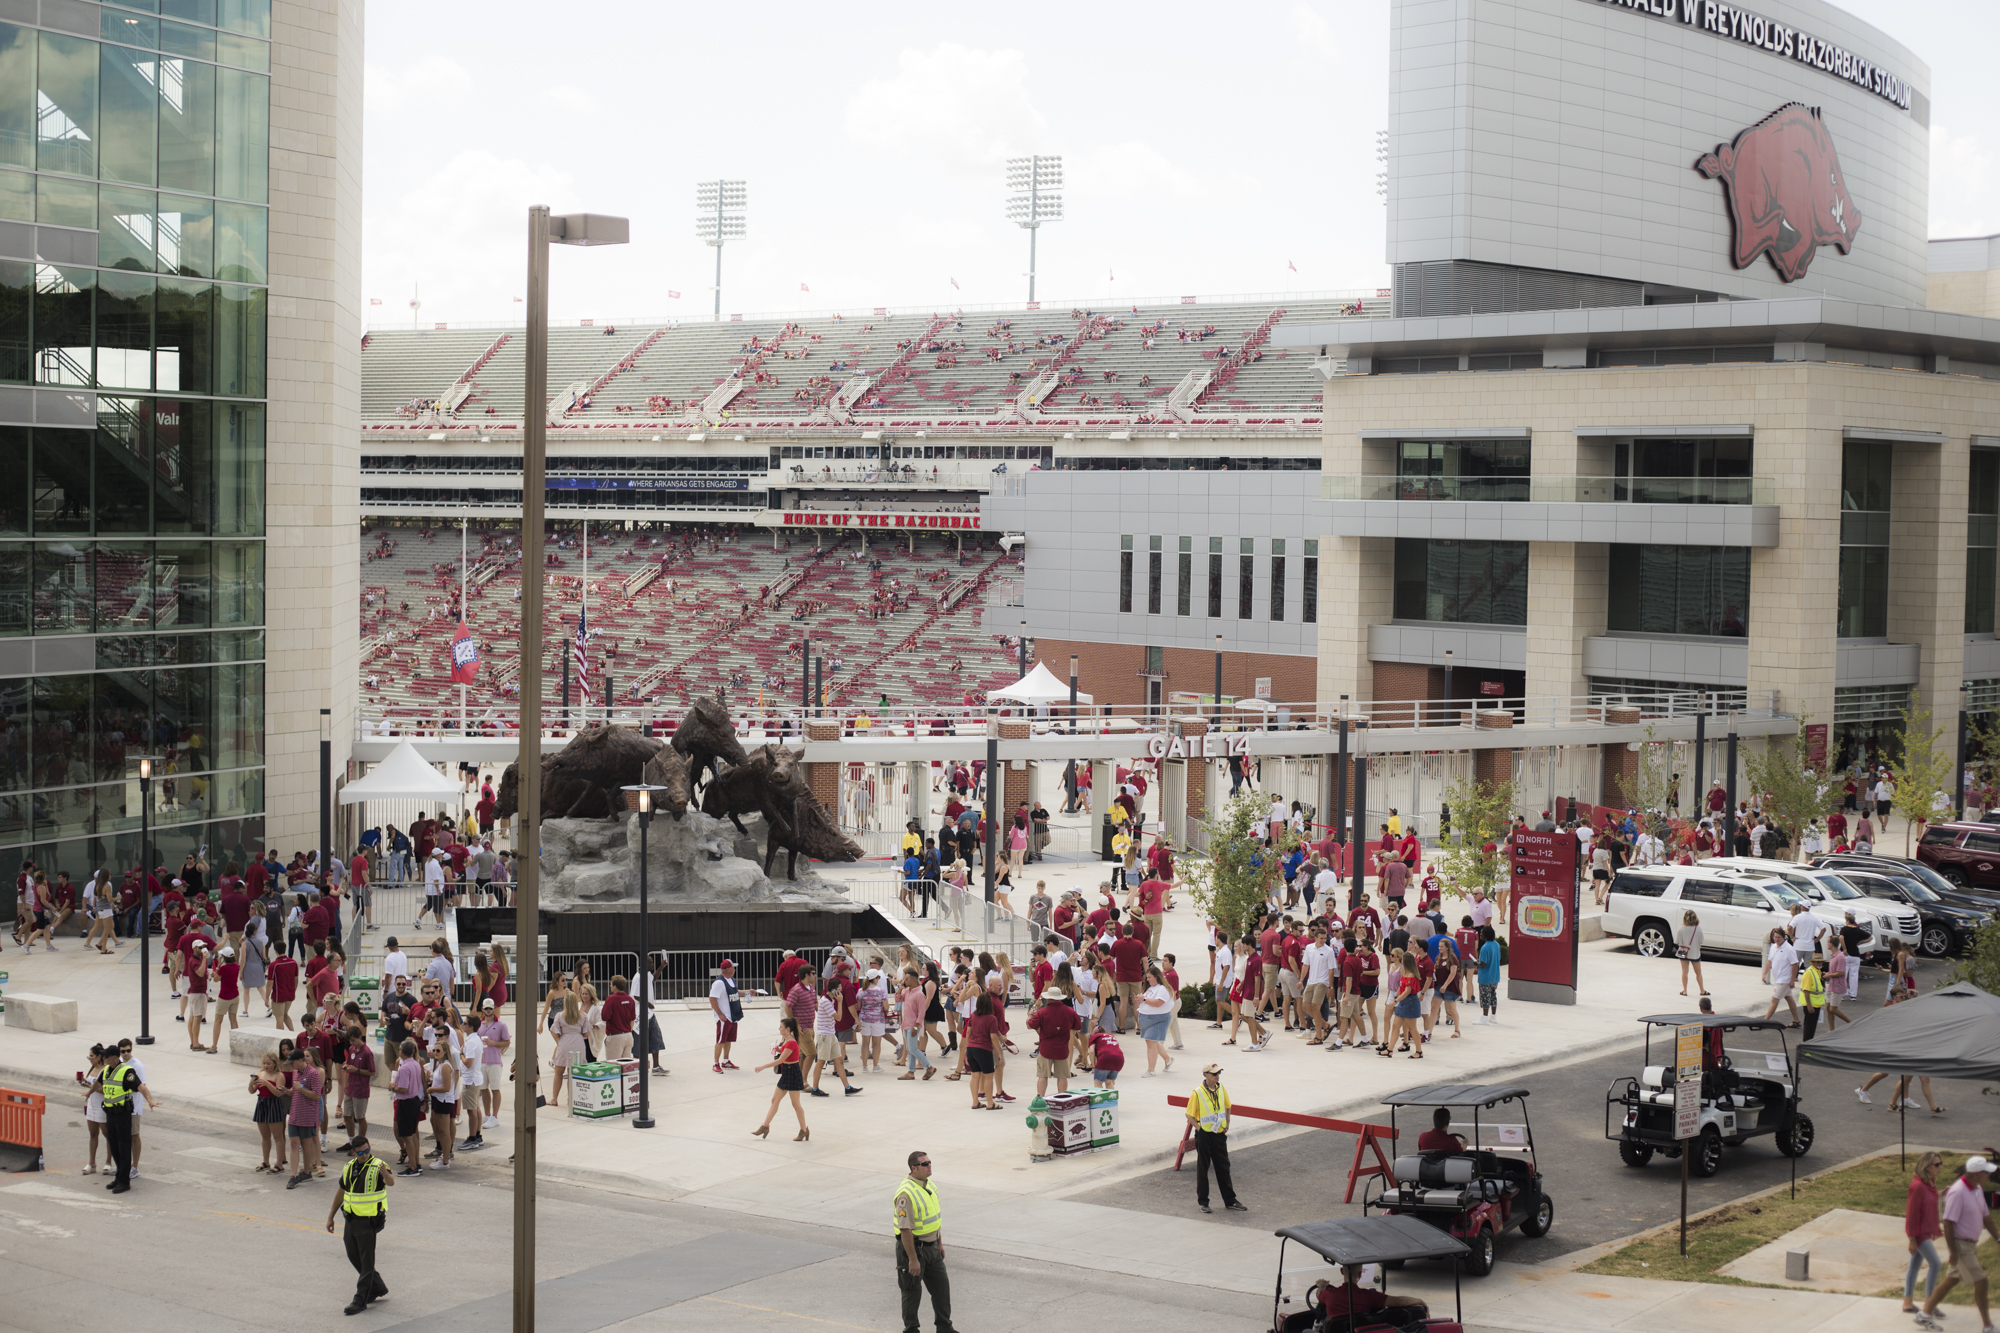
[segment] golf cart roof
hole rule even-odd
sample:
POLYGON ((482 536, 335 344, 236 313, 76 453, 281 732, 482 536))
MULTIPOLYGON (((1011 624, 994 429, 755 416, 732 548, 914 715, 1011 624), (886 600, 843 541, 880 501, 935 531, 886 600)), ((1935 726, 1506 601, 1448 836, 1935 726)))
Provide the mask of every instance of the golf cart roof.
POLYGON ((1378 1214, 1362 1217, 1343 1218, 1281 1229, 1273 1234, 1300 1242, 1334 1265, 1344 1266, 1451 1257, 1469 1253, 1467 1246, 1453 1236, 1411 1216, 1378 1214))
POLYGON ((1383 1103, 1390 1106, 1476 1106, 1489 1108, 1497 1103, 1530 1095, 1527 1088, 1514 1085, 1429 1085, 1399 1092, 1384 1098, 1383 1103))
POLYGON ((1696 1013, 1643 1016, 1639 1021, 1646 1024, 1666 1026, 1699 1025, 1709 1029, 1783 1030, 1789 1025, 1784 1020, 1755 1018, 1745 1015, 1696 1013))

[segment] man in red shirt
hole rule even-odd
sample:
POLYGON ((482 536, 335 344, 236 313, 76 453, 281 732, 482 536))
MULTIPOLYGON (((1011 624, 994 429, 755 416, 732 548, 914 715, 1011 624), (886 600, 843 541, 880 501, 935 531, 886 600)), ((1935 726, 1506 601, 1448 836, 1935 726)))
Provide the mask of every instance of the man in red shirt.
POLYGON ((1112 918, 1112 908, 1105 906, 1099 906, 1091 911, 1085 919, 1089 932, 1089 939, 1096 940, 1102 936, 1106 922, 1112 918))
POLYGON ((809 965, 806 960, 797 956, 792 950, 786 950, 775 976, 775 993, 781 996, 788 995, 800 972, 806 969, 809 965))
MULTIPOLYGON (((195 926, 191 924, 184 927, 177 943, 177 949, 181 976, 190 975, 196 949, 200 949, 212 956, 216 943, 215 939, 195 926)), ((180 1013, 185 1018, 188 1007, 188 997, 186 993, 181 993, 180 1013)))
POLYGON ((1267 918, 1266 928, 1257 936, 1261 976, 1258 994, 1259 1015, 1260 1019, 1270 1019, 1272 1006, 1279 1003, 1278 990, 1278 973, 1280 969, 1279 942, 1281 932, 1279 920, 1275 916, 1267 918))
POLYGON ((1143 916, 1136 905, 1128 913, 1129 919, 1125 925, 1129 933, 1148 949, 1148 958, 1156 956, 1153 946, 1153 934, 1145 922, 1143 916))
POLYGON ((217 1053, 223 1021, 226 1015, 232 1032, 238 1028, 238 1014, 240 1002, 239 978, 241 970, 235 947, 224 945, 213 968, 215 983, 216 1006, 212 1023, 211 1040, 207 1048, 208 1053, 217 1053))
POLYGON ((268 872, 261 857, 252 856, 248 869, 245 874, 244 880, 247 893, 253 898, 259 895, 268 881, 268 872))
POLYGON ((1028 1027, 1037 1034, 1037 1097, 1044 1096, 1050 1077, 1056 1078, 1058 1093, 1066 1092, 1071 1070, 1070 1059, 1071 1037, 1081 1026, 1081 1020, 1061 990, 1051 987, 1041 992, 1041 1004, 1030 1013, 1026 1021, 1028 1027))
POLYGON ((607 1034, 606 1055, 608 1060, 616 1061, 628 1058, 632 1050, 637 1009, 637 1004, 630 992, 630 982, 624 975, 616 975, 611 980, 612 993, 602 1002, 601 1017, 607 1034))
POLYGON ((1138 894, 1139 900, 1138 909, 1143 918, 1148 931, 1148 943, 1153 957, 1158 957, 1166 898, 1170 885, 1166 878, 1157 874, 1141 882, 1138 894))
POLYGON ((1350 931, 1342 935, 1343 951, 1340 958, 1340 993, 1338 1039, 1342 1044, 1362 1044, 1364 1029, 1361 1017, 1361 990, 1365 967, 1358 953, 1356 935, 1350 931))
POLYGON ((1143 986, 1148 953, 1145 944, 1133 935, 1129 923, 1110 947, 1117 1004, 1119 1008, 1118 1024, 1122 1032, 1128 1024, 1136 1026, 1135 1007, 1137 998, 1143 986))
POLYGON ((1038 995, 1047 988, 1053 977, 1054 969, 1048 961, 1048 950, 1046 945, 1038 944, 1032 947, 1032 963, 1030 969, 1029 990, 1031 994, 1038 995))
POLYGON ((349 889, 356 912, 362 915, 363 930, 374 931, 372 908, 372 890, 369 863, 365 847, 358 847, 349 864, 349 889))
POLYGON ((307 982, 308 996, 315 1011, 321 1007, 326 996, 340 990, 340 980, 336 971, 325 957, 322 944, 317 960, 320 965, 315 971, 309 966, 307 982))
POLYGON ((241 889, 239 880, 226 876, 223 882, 219 906, 220 915, 227 934, 227 943, 232 947, 239 947, 251 912, 250 899, 241 889))
POLYGON ((273 959, 267 970, 271 1014, 280 1030, 294 1030, 290 1012, 297 995, 299 968, 298 962, 288 955, 279 955, 273 959))
POLYGON ((1071 896, 1066 894, 1064 898, 1053 910, 1051 916, 1051 927, 1054 932, 1065 937, 1071 949, 1075 948, 1076 940, 1074 924, 1076 913, 1071 896))
POLYGON ((475 816, 481 836, 491 836, 497 802, 490 783, 482 787, 481 795, 475 807, 475 816))
POLYGON ((346 1029, 342 1066, 343 1082, 341 1106, 341 1119, 348 1138, 340 1150, 352 1152, 357 1142, 367 1139, 367 1117, 376 1059, 366 1040, 364 1030, 357 1025, 346 1029))
POLYGON ((1465 1145, 1463 1138, 1450 1132, 1451 1112, 1449 1108, 1439 1107, 1433 1112, 1433 1127, 1420 1135, 1417 1145, 1419 1151, 1440 1151, 1459 1152, 1464 1151, 1465 1145))
POLYGON ((310 946, 323 943, 329 936, 331 925, 326 906, 321 898, 315 895, 310 898, 310 904, 302 918, 305 943, 310 946))

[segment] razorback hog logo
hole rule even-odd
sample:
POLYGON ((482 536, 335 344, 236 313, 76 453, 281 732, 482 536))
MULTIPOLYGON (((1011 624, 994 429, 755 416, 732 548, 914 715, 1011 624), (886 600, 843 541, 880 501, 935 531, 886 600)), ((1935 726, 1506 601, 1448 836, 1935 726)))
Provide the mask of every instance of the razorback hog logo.
POLYGON ((1738 270, 1750 265, 1760 252, 1766 253, 1784 281, 1794 281, 1805 275, 1818 246, 1830 244, 1848 253, 1862 220, 1845 186, 1834 145, 1818 110, 1792 101, 1697 161, 1694 168, 1706 177, 1724 182, 1734 233, 1732 263, 1738 270))

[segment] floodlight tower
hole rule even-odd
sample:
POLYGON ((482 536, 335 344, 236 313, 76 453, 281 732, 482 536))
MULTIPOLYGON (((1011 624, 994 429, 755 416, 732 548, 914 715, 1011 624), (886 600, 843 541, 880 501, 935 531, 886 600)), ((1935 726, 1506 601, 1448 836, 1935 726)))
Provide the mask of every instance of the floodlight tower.
POLYGON ((720 321, 720 289, 722 249, 725 240, 744 237, 746 226, 747 192, 746 182, 739 180, 717 180, 697 184, 697 235, 716 250, 716 274, 714 290, 714 320, 720 321))
POLYGON ((1007 204, 1007 217, 1030 232, 1030 258, 1028 302, 1035 301, 1036 239, 1039 228, 1043 222, 1062 220, 1062 160, 1060 156, 1037 156, 1009 158, 1006 163, 1007 185, 1012 193, 1007 204))

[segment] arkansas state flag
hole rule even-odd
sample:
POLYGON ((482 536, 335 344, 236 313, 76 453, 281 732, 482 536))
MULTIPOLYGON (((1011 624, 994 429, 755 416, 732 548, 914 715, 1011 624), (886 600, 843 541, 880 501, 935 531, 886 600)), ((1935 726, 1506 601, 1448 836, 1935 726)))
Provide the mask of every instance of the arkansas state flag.
POLYGON ((479 662, 477 643, 466 625, 461 621, 451 645, 451 680, 455 683, 468 685, 474 683, 477 675, 479 662))

